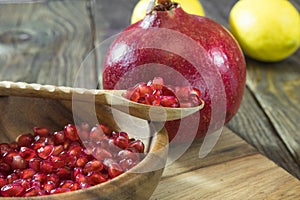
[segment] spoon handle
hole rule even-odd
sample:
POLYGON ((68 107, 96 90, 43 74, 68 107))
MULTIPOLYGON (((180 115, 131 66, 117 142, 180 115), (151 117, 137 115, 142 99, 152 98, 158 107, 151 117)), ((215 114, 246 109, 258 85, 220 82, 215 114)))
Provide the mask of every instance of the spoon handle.
POLYGON ((124 91, 122 90, 99 90, 93 89, 75 88, 60 86, 34 84, 31 84, 20 82, 0 81, 0 96, 12 96, 31 97, 51 99, 68 100, 89 101, 89 102, 93 101, 100 104, 111 105, 110 101, 113 99, 122 98, 121 96, 124 91), (95 97, 95 99, 91 99, 91 97, 95 97))

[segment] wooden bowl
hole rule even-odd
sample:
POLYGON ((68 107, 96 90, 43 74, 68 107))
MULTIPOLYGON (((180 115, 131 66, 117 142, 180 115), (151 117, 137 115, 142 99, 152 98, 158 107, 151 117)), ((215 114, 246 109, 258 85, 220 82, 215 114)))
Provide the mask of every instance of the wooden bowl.
MULTIPOLYGON (((146 145, 147 155, 139 164, 130 170, 111 180, 101 184, 85 189, 58 194, 36 197, 27 198, 23 197, 19 198, 15 197, 9 198, 0 197, 0 200, 7 199, 38 199, 57 200, 66 199, 70 200, 97 199, 146 199, 150 198, 158 183, 161 177, 166 160, 167 154, 168 137, 166 131, 163 129, 147 139, 143 140, 146 145), (148 170, 149 166, 154 167, 155 170, 148 170), (136 171, 145 171, 143 174, 136 171)), ((0 142, 10 142, 15 140, 18 135, 25 133, 33 133, 33 126, 44 126, 49 127, 51 131, 62 130, 65 125, 69 123, 74 123, 74 112, 72 112, 72 101, 67 101, 44 99, 25 97, 0 96, 0 115, 0 142)), ((112 108, 102 105, 96 105, 95 110, 91 110, 90 106, 84 104, 88 103, 82 103, 80 115, 75 117, 88 122, 91 117, 91 113, 95 113, 99 122, 105 123, 115 130, 119 129, 113 117, 112 108)))

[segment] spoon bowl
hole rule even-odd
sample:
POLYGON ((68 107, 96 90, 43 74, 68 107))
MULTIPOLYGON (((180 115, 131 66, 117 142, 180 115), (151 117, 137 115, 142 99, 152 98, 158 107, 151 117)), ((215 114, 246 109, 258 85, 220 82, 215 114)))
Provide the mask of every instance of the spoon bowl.
POLYGON ((33 97, 40 98, 57 99, 64 100, 81 101, 88 102, 96 104, 102 104, 110 106, 118 110, 139 118, 147 120, 156 121, 170 121, 180 119, 192 114, 198 111, 204 107, 204 102, 200 105, 196 107, 184 108, 173 108, 158 106, 154 106, 137 103, 129 100, 123 97, 122 94, 124 94, 125 90, 103 90, 91 89, 77 88, 58 86, 49 85, 31 84, 20 82, 0 81, 0 96, 14 96, 33 97))

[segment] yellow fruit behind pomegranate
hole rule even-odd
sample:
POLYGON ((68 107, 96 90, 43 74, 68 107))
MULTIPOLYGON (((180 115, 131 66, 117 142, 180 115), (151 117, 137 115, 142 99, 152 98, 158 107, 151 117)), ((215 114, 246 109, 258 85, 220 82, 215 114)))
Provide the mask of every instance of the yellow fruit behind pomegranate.
MULTIPOLYGON (((176 0, 175 2, 179 3, 183 9, 185 11, 190 14, 198 15, 201 16, 205 16, 204 10, 199 0, 176 0)), ((140 0, 136 5, 134 9, 132 14, 131 21, 132 24, 144 18, 146 14, 147 9, 151 0, 140 0)))
POLYGON ((246 54, 250 57, 259 61, 274 62, 280 61, 290 56, 298 50, 300 43, 300 17, 298 11, 289 1, 281 0, 243 0, 237 2, 233 7, 230 13, 229 23, 231 31, 238 41, 246 54))

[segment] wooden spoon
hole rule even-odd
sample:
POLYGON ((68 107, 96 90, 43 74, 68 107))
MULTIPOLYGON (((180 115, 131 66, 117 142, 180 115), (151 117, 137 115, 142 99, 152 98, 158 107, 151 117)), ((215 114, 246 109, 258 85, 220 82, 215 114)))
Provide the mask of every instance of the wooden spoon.
POLYGON ((21 96, 52 99, 64 100, 81 101, 90 102, 96 104, 102 104, 110 106, 118 110, 129 114, 136 117, 147 120, 156 121, 170 121, 183 118, 196 112, 203 108, 204 102, 199 106, 188 108, 170 108, 159 106, 153 106, 137 103, 129 100, 121 96, 126 90, 105 90, 87 89, 81 88, 61 87, 50 85, 31 84, 20 82, 0 81, 0 96, 21 96))

